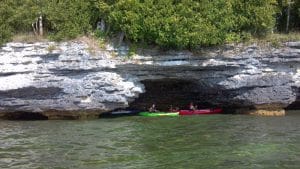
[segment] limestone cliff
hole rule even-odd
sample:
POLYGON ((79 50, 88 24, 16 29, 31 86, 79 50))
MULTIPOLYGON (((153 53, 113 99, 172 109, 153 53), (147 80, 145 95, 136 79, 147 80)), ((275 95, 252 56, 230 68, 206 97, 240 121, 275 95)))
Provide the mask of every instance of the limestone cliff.
POLYGON ((165 52, 153 50, 143 50, 129 60, 125 60, 121 57, 115 57, 117 52, 122 53, 129 52, 126 48, 116 50, 112 48, 92 53, 86 43, 74 42, 57 43, 49 42, 29 44, 15 43, 8 43, 0 49, 0 111, 3 119, 22 112, 33 113, 39 113, 49 119, 92 117, 96 117, 103 112, 111 111, 128 107, 142 109, 156 102, 161 109, 165 109, 172 104, 182 108, 191 101, 201 106, 218 106, 230 110, 238 108, 243 109, 273 110, 278 112, 291 104, 295 107, 299 107, 300 69, 300 42, 291 42, 278 49, 267 47, 262 48, 257 45, 247 46, 228 46, 217 48, 206 48, 197 53, 193 53, 186 51, 169 51, 165 52))

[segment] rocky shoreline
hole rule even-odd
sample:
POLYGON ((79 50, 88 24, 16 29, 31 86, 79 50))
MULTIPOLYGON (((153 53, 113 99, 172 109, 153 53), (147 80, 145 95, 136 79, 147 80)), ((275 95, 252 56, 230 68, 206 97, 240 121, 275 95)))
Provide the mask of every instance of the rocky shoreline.
POLYGON ((58 43, 48 42, 28 44, 24 43, 9 43, 0 48, 0 118, 12 119, 23 114, 39 114, 48 119, 77 119, 96 118, 102 113, 124 108, 143 109, 155 102, 161 109, 165 109, 171 104, 183 107, 191 101, 203 106, 220 107, 230 111, 235 109, 237 113, 243 113, 263 115, 284 115, 284 109, 290 105, 296 109, 300 109, 299 103, 300 99, 299 91, 300 85, 300 42, 290 42, 285 44, 280 48, 262 47, 255 45, 246 46, 236 45, 213 48, 207 48, 198 53, 193 53, 189 51, 175 51, 141 50, 129 60, 125 57, 129 51, 128 47, 114 48, 109 46, 104 50, 92 51, 86 43, 77 41, 58 43))

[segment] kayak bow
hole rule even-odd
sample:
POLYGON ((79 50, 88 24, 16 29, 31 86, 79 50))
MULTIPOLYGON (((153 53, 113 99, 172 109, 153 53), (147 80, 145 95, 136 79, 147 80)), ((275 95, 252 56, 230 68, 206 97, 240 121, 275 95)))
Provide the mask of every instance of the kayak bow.
POLYGON ((179 112, 140 112, 139 115, 142 116, 151 117, 166 116, 170 116, 174 117, 175 116, 179 116, 179 112))
POLYGON ((179 115, 197 115, 212 114, 218 114, 222 113, 222 109, 221 108, 218 108, 214 109, 209 109, 193 110, 181 110, 179 111, 179 115))

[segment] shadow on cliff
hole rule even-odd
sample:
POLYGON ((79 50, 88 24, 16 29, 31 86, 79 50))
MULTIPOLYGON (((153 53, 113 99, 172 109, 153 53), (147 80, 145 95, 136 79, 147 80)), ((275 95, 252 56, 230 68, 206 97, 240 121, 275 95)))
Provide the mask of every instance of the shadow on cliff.
POLYGON ((219 92, 215 87, 208 86, 204 83, 199 83, 199 81, 195 81, 192 79, 187 80, 179 79, 156 79, 154 80, 145 80, 140 82, 144 84, 146 92, 140 95, 135 101, 130 104, 130 109, 147 110, 152 104, 156 104, 157 108, 161 111, 168 111, 171 105, 173 108, 177 107, 180 109, 187 109, 190 102, 194 102, 193 103, 198 106, 198 109, 210 108, 219 107, 220 105, 212 100, 219 96, 219 92))
POLYGON ((15 112, 13 113, 7 113, 2 117, 1 118, 1 119, 10 120, 21 120, 19 121, 24 120, 24 121, 26 120, 30 121, 37 120, 48 120, 48 117, 40 113, 26 112, 15 112))
POLYGON ((300 88, 296 88, 295 91, 296 89, 297 96, 296 101, 287 107, 287 110, 300 110, 300 88))

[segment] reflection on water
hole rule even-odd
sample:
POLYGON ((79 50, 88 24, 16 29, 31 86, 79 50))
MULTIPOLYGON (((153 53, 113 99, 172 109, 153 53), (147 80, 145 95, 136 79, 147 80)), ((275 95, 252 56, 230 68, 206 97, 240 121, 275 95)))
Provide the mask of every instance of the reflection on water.
POLYGON ((285 117, 263 117, 236 115, 223 115, 180 117, 157 117, 152 118, 142 117, 127 117, 108 119, 102 119, 90 121, 0 121, 0 168, 71 168, 171 168, 281 168, 298 168, 300 164, 300 114, 296 113, 285 117))

